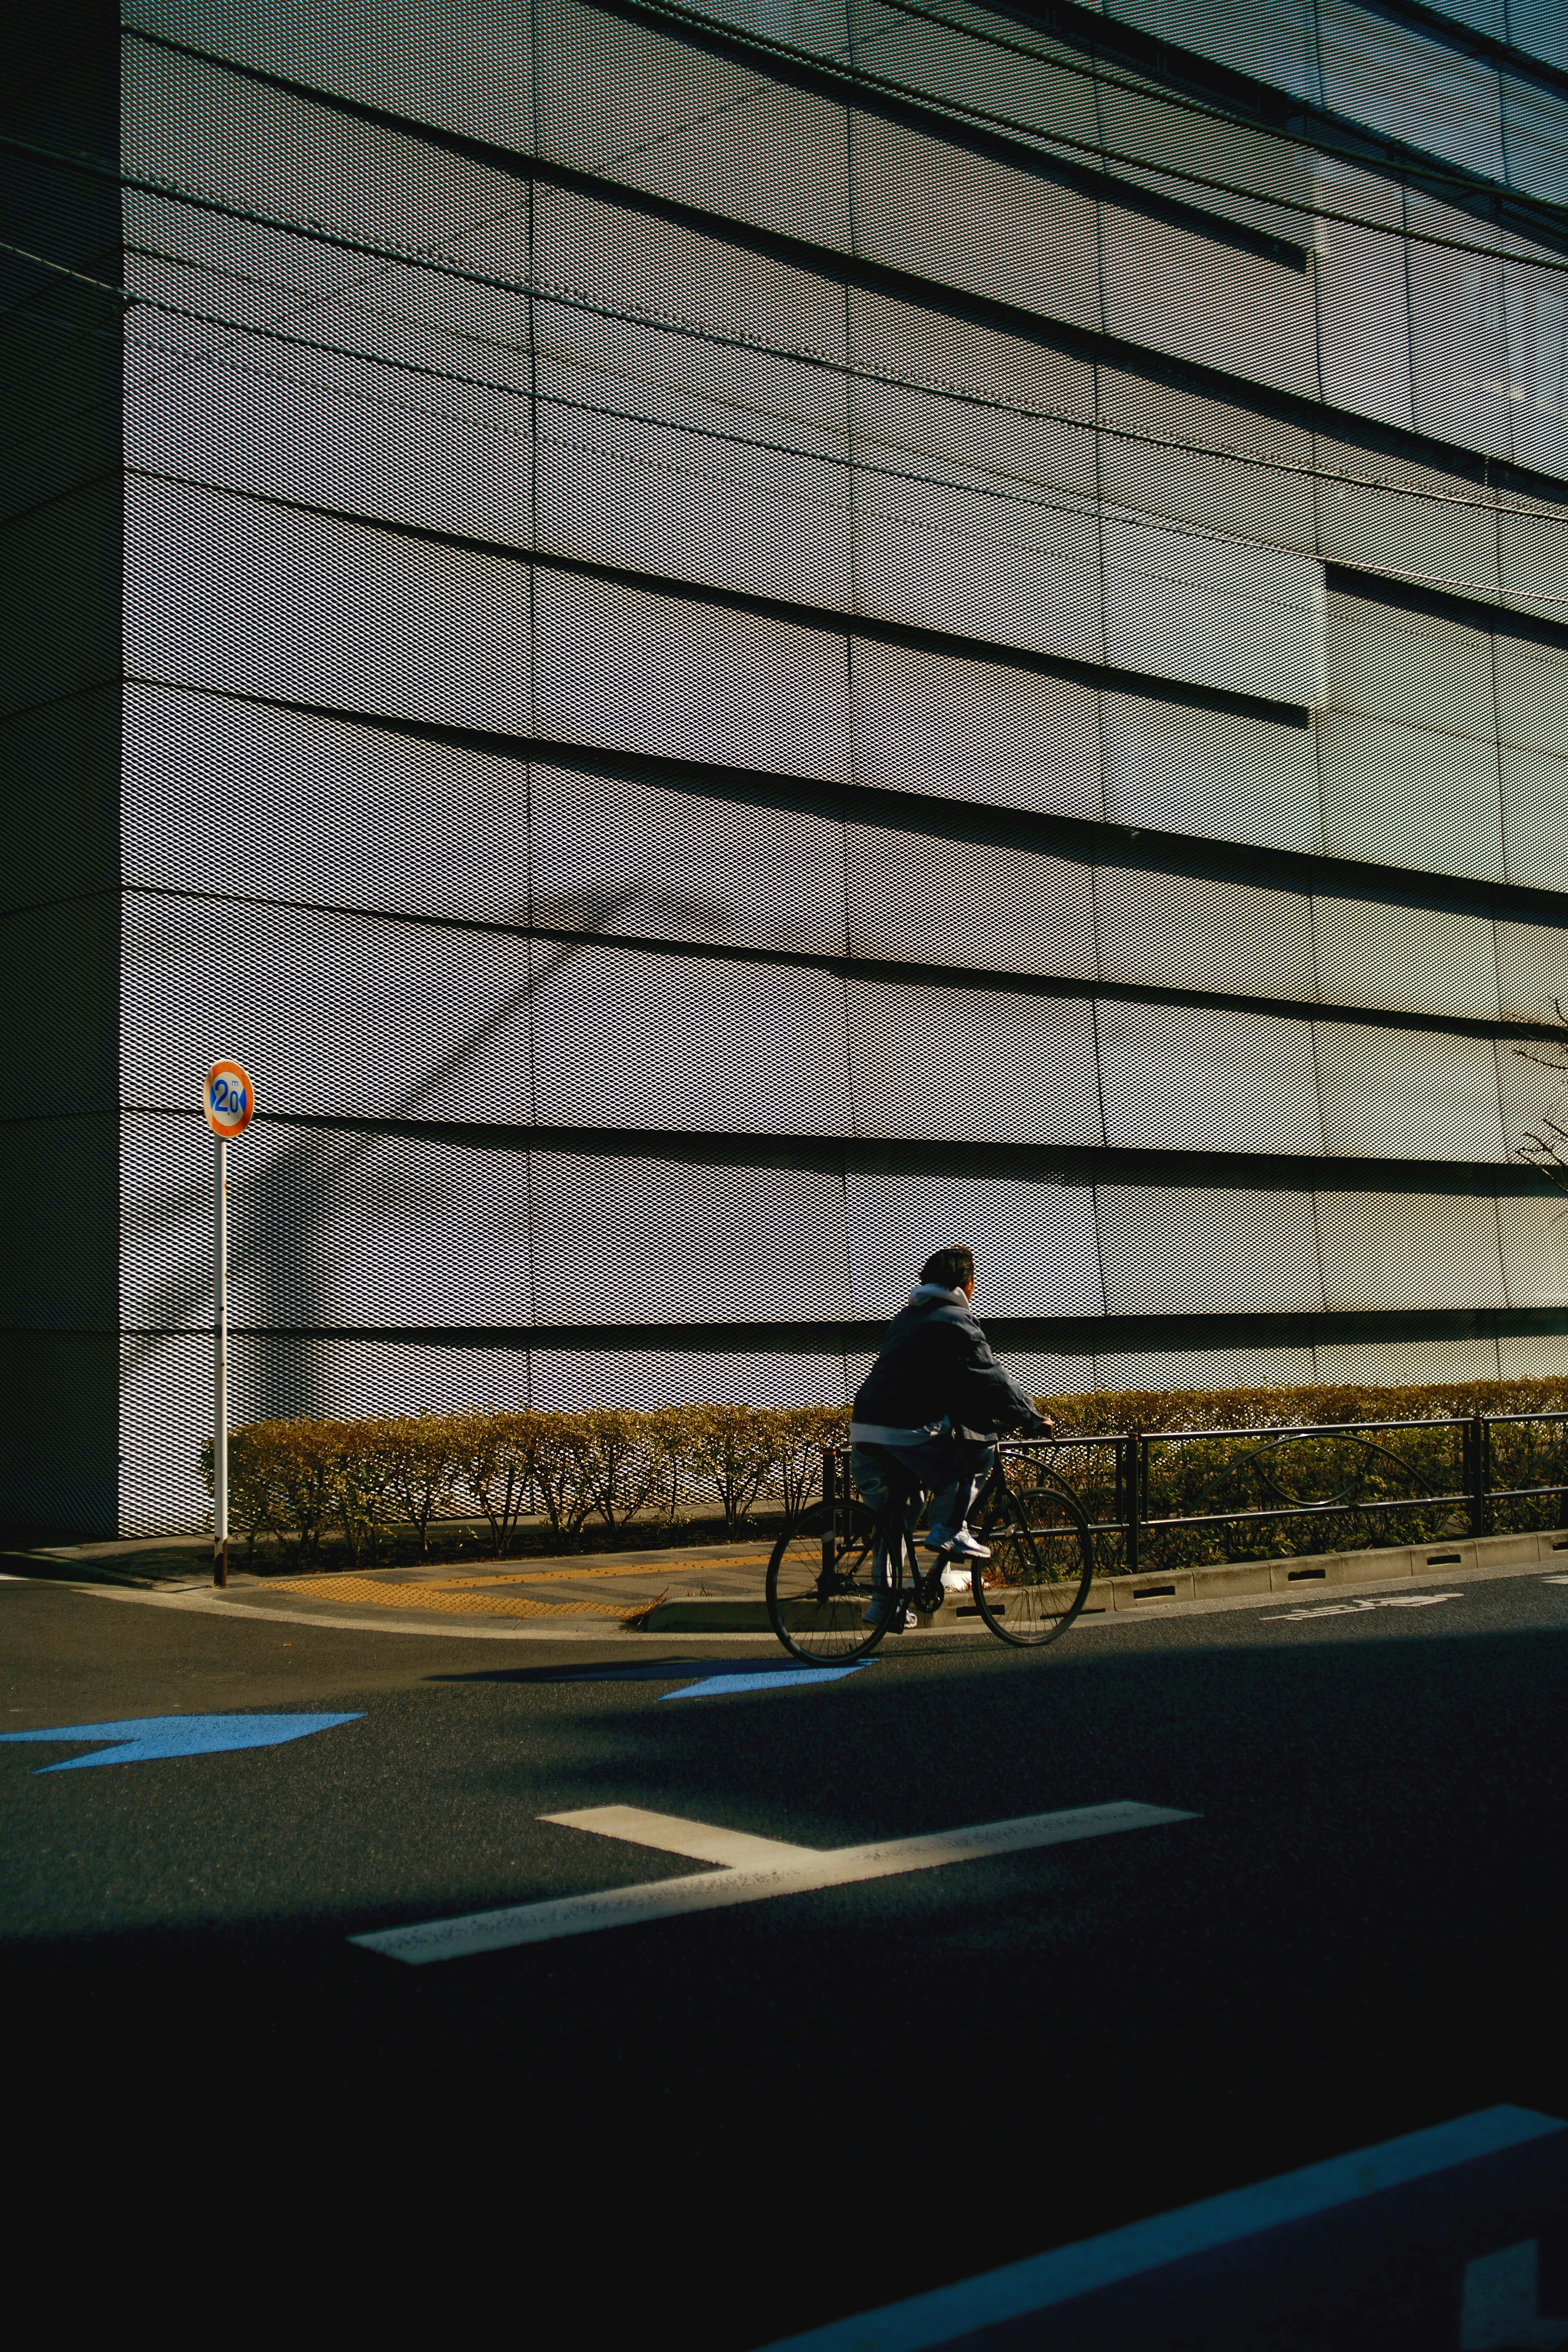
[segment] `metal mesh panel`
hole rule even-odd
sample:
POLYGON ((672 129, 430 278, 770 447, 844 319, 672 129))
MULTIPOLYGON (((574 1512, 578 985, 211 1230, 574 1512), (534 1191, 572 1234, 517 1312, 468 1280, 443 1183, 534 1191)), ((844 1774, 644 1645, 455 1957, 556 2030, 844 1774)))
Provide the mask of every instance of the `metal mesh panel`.
POLYGON ((850 1311, 844 1181, 838 1172, 752 1164, 731 1167, 537 1152, 530 1159, 536 1319, 543 1325, 841 1321, 850 1311))
POLYGON ((1323 894, 1312 898, 1311 915, 1317 980, 1324 1002, 1497 1021, 1500 1017, 1498 929, 1489 916, 1427 904, 1323 894))
POLYGON ((1496 743, 1359 716, 1329 712, 1318 731, 1323 803, 1324 846, 1331 854, 1403 868, 1495 879, 1504 878, 1503 835, 1496 743))
MULTIPOLYGON (((1331 1308, 1488 1308, 1507 1305, 1495 1199, 1469 1194, 1379 1194, 1324 1190, 1316 1200, 1319 1240, 1326 1298, 1331 1308)), ((1378 1377, 1364 1371, 1349 1377, 1378 1377)))
POLYGON ((532 1052, 534 1104, 541 1125, 652 1129, 685 1131, 843 1134, 850 1122, 843 986, 826 975, 697 958, 678 960, 614 949, 559 947, 541 940, 532 947, 532 1052))
MULTIPOLYGON (((1564 1058, 1554 1039, 1544 1045, 1533 1039, 1499 1039, 1497 1053, 1503 1130, 1511 1153, 1536 1159, 1533 1139, 1551 1140, 1551 1125, 1566 1126, 1563 1078, 1555 1074, 1564 1058)), ((1537 1016, 1556 1022, 1555 1005, 1538 1009, 1537 1016)))
POLYGON ((9 781, 5 866, 0 877, 0 908, 23 908, 68 892, 114 887, 120 879, 115 802, 121 743, 120 696, 108 685, 0 720, 0 770, 9 781))
POLYGON ((1397 1029, 1383 1030, 1362 1024, 1322 1022, 1314 1024, 1324 1146, 1331 1154, 1364 1159, 1494 1161, 1506 1158, 1498 1097, 1498 1066, 1494 1045, 1487 1039, 1397 1029))
POLYGON ((847 888, 851 952, 868 961, 945 963, 1020 973, 1054 974, 1092 981, 1096 972, 1093 881, 1087 866, 1009 845, 852 824, 847 829, 847 888))
POLYGON ((261 1099, 278 1114, 528 1123, 533 1116, 529 1082, 529 973, 527 943, 517 938, 336 913, 130 897, 124 906, 121 1082, 132 1106, 186 1108, 213 1060, 239 1052, 261 1099))
POLYGON ((668 39, 651 28, 561 0, 545 0, 535 10, 535 114, 541 152, 571 165, 711 212, 748 220, 819 245, 847 248, 851 245, 847 124, 843 108, 699 47, 668 39))
POLYGON ((0 1063, 0 1119, 106 1109, 112 1105, 116 1094, 119 907, 114 894, 101 892, 0 917, 0 997, 9 1009, 5 1054, 0 1063))
POLYGON ((973 989, 878 983, 855 980, 848 986, 849 1043, 856 1127, 858 1134, 998 1142, 1098 1142, 1102 1139, 1090 1006, 973 989))
POLYGON ((1560 1192, 1544 1190, 1538 1195, 1502 1194, 1498 1203, 1505 1285, 1510 1306, 1516 1308, 1568 1307, 1568 1200, 1560 1192))
POLYGON ((1098 1008, 1100 1069, 1108 1143, 1126 1149, 1320 1154, 1324 1149, 1310 1024, 1258 1015, 1215 1013, 1156 1005, 1102 1003, 1098 1008))
POLYGON ((1096 1193, 1108 1313, 1118 1315, 1241 1313, 1321 1309, 1325 1304, 1317 1245, 1312 1194, 1309 1192, 1226 1192, 1204 1186, 1187 1191, 1152 1191, 1105 1185, 1096 1193))
POLYGON ((1328 698, 1335 709, 1490 740, 1497 733, 1492 632, 1487 627, 1465 627, 1434 615, 1381 610, 1361 599, 1331 598, 1328 620, 1328 698))
POLYGON ((582 1411, 611 1406, 647 1411, 668 1402, 706 1402, 783 1407, 814 1404, 841 1406, 847 1401, 844 1357, 804 1351, 795 1353, 618 1350, 603 1347, 591 1350, 564 1349, 533 1351, 529 1365, 532 1403, 538 1411, 582 1411))
POLYGON ((1403 226, 1403 201, 1399 189, 1328 156, 1314 157, 1315 191, 1323 213, 1313 225, 1313 274, 1317 298, 1319 361, 1323 396, 1331 404, 1401 427, 1413 425, 1408 281, 1402 239, 1369 224, 1384 223, 1397 232, 1403 226))
POLYGON ((1262 0, 1242 11, 1226 0, 1181 0, 1178 7, 1169 0, 1115 0, 1106 14, 1148 31, 1163 40, 1178 39, 1184 47, 1240 72, 1280 85, 1300 98, 1317 101, 1321 96, 1317 65, 1315 20, 1311 0, 1262 0))
POLYGON ((931 1255, 960 1236, 973 1251, 977 1268, 975 1310, 983 1318, 1094 1317, 1105 1312, 1092 1194, 1086 1188, 1042 1183, 999 1176, 928 1175, 910 1171, 851 1171, 846 1183, 852 1311, 857 1321, 875 1321, 897 1312, 918 1280, 921 1267, 931 1255))
POLYGON ((887 789, 1097 819, 1106 813, 1101 792, 1100 696, 1087 686, 1004 667, 857 641, 852 646, 856 780, 887 789))
POLYGON ((1499 1378, 1499 1341, 1479 1337, 1471 1339, 1436 1338, 1416 1342, 1353 1342, 1318 1346, 1314 1351, 1318 1379, 1327 1384, 1399 1386, 1413 1384, 1468 1381, 1499 1378))
POLYGON ((1489 599, 1499 587, 1498 515, 1490 501, 1477 494, 1473 479, 1396 452, 1325 432, 1317 436, 1319 549, 1325 561, 1408 578, 1425 579, 1489 599))
POLYGON ((124 18, 268 70, 471 136, 515 143, 521 126, 531 128, 531 47, 530 16, 513 9, 488 8, 453 12, 444 0, 403 0, 392 15, 376 0, 336 0, 330 12, 306 6, 233 7, 204 0, 142 0, 122 10, 124 18))
POLYGON ((858 249, 872 260, 1090 329, 1101 326, 1096 206, 1091 198, 1045 177, 1026 173, 987 155, 953 148, 902 123, 858 114, 853 122, 852 150, 858 249), (944 190, 940 207, 930 203, 933 184, 944 190))
POLYGON ((532 919, 541 928, 841 956, 846 950, 843 824, 809 811, 752 805, 630 780, 535 767, 531 774, 532 919))
POLYGON ((988 490, 882 474, 857 479, 856 581, 858 607, 868 615, 946 635, 978 639, 1098 665, 1104 660, 1099 524, 1094 513, 1062 504, 1001 505, 988 490))
POLYGON ((1100 439, 1100 488, 1111 503, 1195 527, 1312 553, 1318 549, 1311 435, 1305 429, 1272 416, 1247 415, 1214 397, 1108 365, 1099 369, 1100 420, 1108 428, 1100 439))
POLYGON ((656 387, 678 397, 729 401, 741 383, 743 404, 795 425, 830 426, 841 421, 848 398, 846 378, 827 363, 847 360, 846 290, 843 284, 755 249, 542 181, 534 184, 532 214, 535 277, 542 286, 582 300, 536 304, 533 331, 540 359, 603 367, 619 381, 622 393, 656 387), (609 313, 626 310, 706 330, 705 335, 672 334, 609 313))
POLYGON ((1518 884, 1560 892, 1568 887, 1568 756, 1503 746, 1499 753, 1508 879, 1518 884))
POLYGON ((0 562, 8 578, 27 583, 27 593, 11 600, 0 664, 0 712, 17 710, 100 685, 117 677, 120 669, 120 503, 116 483, 95 482, 0 525, 0 562))
POLYGON ((1318 1377, 1312 1348, 1259 1347, 1247 1348, 1107 1352, 1095 1358, 1095 1386, 1110 1391, 1218 1390, 1307 1384, 1318 1377))
MULTIPOLYGON (((1568 1003, 1568 923, 1498 921, 1496 934, 1500 1007, 1505 1017, 1533 1020, 1554 1017, 1557 1003, 1568 1003)), ((1500 1044, 1500 1061, 1508 1055, 1509 1046, 1500 1044)))
POLYGON ((727 613, 612 583, 542 572, 537 578, 535 631, 539 734, 549 739, 643 752, 656 744, 666 756, 829 778, 847 777, 849 766, 848 661, 843 639, 750 614, 727 613))
POLYGON ((1319 393, 1314 306, 1310 271, 1236 246, 1217 246, 1193 230, 1108 203, 1100 207, 1101 259, 1106 332, 1313 399, 1319 393))
POLYGON ((1100 978, 1105 980, 1309 1003, 1317 996, 1311 900, 1304 894, 1217 877, 1101 866, 1095 877, 1100 978))
MULTIPOLYGON (((533 1320, 528 1154, 400 1135, 296 1128, 271 1118, 253 1128, 229 1158, 230 1311, 237 1325, 301 1330, 525 1327, 533 1320)), ((214 1146, 204 1127, 182 1113, 126 1113, 122 1124, 120 1202, 121 1319, 128 1331, 211 1330, 215 1311, 213 1256, 214 1146)))
POLYGON ((0 1329, 19 1332, 114 1330, 120 1284, 113 1113, 19 1120, 5 1135, 4 1176, 8 1245, 0 1262, 0 1329))
POLYGON ((125 744, 121 782, 124 876, 128 885, 206 893, 217 877, 228 893, 276 902, 302 893, 339 907, 486 922, 527 923, 529 901, 529 770, 522 761, 342 719, 176 690, 132 686, 125 697, 125 744))
POLYGON ((1324 845, 1314 731, 1228 712, 1174 708, 1128 695, 1109 692, 1102 697, 1106 817, 1111 822, 1317 854, 1324 845))
POLYGON ((1568 1334, 1500 1334, 1497 1344, 1500 1375, 1504 1379, 1568 1379, 1568 1334))
MULTIPOLYGON (((0 1335, 0 1406, 7 1427, 6 1520, 14 1529, 39 1531, 45 1536, 97 1535, 117 1527, 121 1483, 120 1431, 117 1412, 117 1340, 114 1334, 26 1330, 0 1335)), ((163 1501, 159 1525, 179 1524, 163 1501)))
POLYGON ((132 671, 169 682, 523 734, 531 732, 530 575, 527 566, 485 554, 398 538, 352 522, 261 506, 218 493, 131 480, 126 487, 125 662, 132 671))
POLYGON ((1101 521, 1106 658, 1112 666, 1312 708, 1325 701, 1323 574, 1316 562, 1284 550, 1266 550, 1161 530, 1106 513, 1101 521))
POLYGON ((1384 130, 1497 182, 1505 178, 1497 69, 1442 42, 1340 0, 1317 0, 1324 97, 1331 109, 1384 130))

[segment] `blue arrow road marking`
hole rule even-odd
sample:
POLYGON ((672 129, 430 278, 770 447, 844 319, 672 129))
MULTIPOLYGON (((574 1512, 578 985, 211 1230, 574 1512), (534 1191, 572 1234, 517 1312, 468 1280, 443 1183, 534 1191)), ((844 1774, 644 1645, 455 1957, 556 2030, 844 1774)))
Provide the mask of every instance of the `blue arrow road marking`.
POLYGON ((694 1698, 769 1689, 786 1688, 834 1682, 878 1662, 874 1659, 866 1659, 833 1668, 809 1667, 745 1673, 714 1673, 686 1687, 662 1694, 663 1700, 694 1698))
MULTIPOLYGON (((1368 2197, 1390 2193, 1565 2132, 1562 2120, 1510 2105, 1500 2105, 1180 2209, 857 2315, 774 2341, 770 2352, 934 2352, 934 2347, 1021 2340, 1026 2320, 1029 2343, 1047 2341, 1041 2313, 1109 2292, 1151 2273, 1169 2271, 1164 2310, 1185 2319, 1197 2310, 1205 2345, 1230 2345, 1222 2303, 1191 2306, 1176 2302, 1177 2266, 1256 2239, 1260 2261, 1290 2231, 1368 2197)), ((1535 2294, 1535 2246, 1528 2242, 1505 2248, 1501 2256, 1467 2265, 1459 2352, 1479 2352, 1485 2347, 1562 2345, 1568 2336, 1568 2323, 1540 2318, 1524 2307, 1535 2294), (1504 2333, 1525 2322, 1534 2333, 1504 2333)), ((1379 2258, 1384 2264, 1406 2255, 1403 2240, 1384 2233, 1379 2258)), ((1329 2248, 1324 2265, 1333 2268, 1336 2250, 1329 2248)))
POLYGON ((114 1742, 103 1751, 35 1769, 39 1773, 280 1745, 362 1717, 362 1711, 353 1714, 170 1716, 0 1734, 0 1742, 114 1742))

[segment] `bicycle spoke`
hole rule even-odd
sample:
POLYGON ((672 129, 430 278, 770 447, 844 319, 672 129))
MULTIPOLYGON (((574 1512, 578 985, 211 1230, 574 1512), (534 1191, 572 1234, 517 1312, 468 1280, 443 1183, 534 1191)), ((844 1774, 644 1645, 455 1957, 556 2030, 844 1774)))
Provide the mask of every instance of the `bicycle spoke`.
POLYGON ((880 1641, 887 1628, 881 1620, 868 1621, 866 1613, 881 1585, 872 1517, 863 1503, 843 1502, 830 1516, 820 1506, 778 1540, 768 1570, 767 1600, 773 1627, 786 1649, 810 1663, 833 1665, 866 1654, 880 1641), (824 1532, 831 1538, 825 1550, 824 1532))
POLYGON ((1092 1534, 1076 1498, 1045 1481, 1032 1463, 1008 1461, 987 1496, 986 1538, 993 1558, 983 1566, 976 1590, 981 1613, 991 1631, 1012 1644, 1034 1646, 1054 1639, 1074 1620, 1087 1594, 1094 1566, 1092 1534))

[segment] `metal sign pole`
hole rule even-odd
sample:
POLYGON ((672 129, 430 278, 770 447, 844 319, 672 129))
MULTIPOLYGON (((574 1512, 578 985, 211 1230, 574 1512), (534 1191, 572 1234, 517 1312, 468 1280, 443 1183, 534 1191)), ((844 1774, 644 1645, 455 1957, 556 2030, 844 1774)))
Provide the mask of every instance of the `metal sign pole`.
POLYGON ((213 1433, 214 1552, 213 1580, 216 1587, 226 1587, 227 1582, 228 1500, 227 1310, 227 1148, 229 1140, 244 1131, 254 1113, 254 1097, 249 1077, 237 1063, 224 1061, 214 1064, 208 1075, 203 1100, 204 1115, 216 1139, 216 1315, 214 1420, 213 1433))
POLYGON ((227 1139, 220 1135, 216 1139, 216 1299, 214 1457, 214 1585, 224 1588, 227 1582, 227 1390, 226 1334, 227 1222, 226 1215, 227 1139))

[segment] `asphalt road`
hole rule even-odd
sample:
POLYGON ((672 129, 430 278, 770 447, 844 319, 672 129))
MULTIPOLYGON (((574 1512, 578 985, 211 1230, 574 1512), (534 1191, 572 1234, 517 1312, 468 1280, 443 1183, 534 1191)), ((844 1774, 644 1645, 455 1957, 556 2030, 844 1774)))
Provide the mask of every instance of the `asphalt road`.
MULTIPOLYGON (((735 2348, 1502 2100, 1568 2116, 1562 1994, 1568 1588, 1538 1573, 1473 1582, 1430 1608, 1279 1607, 1084 1626, 1041 1655, 973 1640, 896 1643, 844 1681, 668 1699, 721 1661, 680 1643, 495 1643, 206 1618, 46 1583, 0 1582, 1 1728, 13 1732, 179 1713, 324 1712, 359 1718, 283 1746, 50 1771, 86 1746, 0 1745, 0 1980, 13 2047, 7 2131, 30 2173, 132 2213, 312 2231, 360 2296, 475 2313, 500 2292, 510 2336, 544 2316, 547 2342, 645 2338, 735 2348), (1181 1809, 1194 1821, 415 1969, 349 1942, 370 1929, 690 1874, 700 1864, 540 1818, 613 1803, 820 1849, 1120 1800, 1181 1809)), ((721 1653, 730 1674, 787 1664, 763 1643, 721 1653)))

